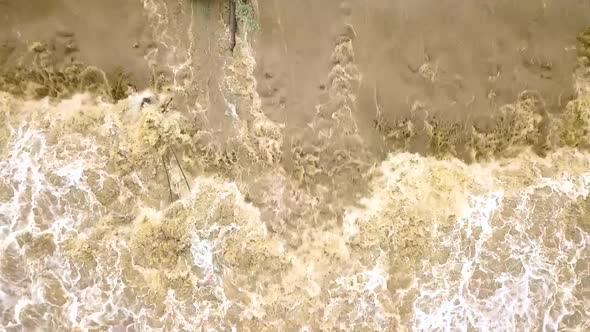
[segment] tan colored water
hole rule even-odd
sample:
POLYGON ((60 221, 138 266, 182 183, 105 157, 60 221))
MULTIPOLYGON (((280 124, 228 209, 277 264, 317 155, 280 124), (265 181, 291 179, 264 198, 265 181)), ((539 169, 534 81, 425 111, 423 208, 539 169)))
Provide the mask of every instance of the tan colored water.
POLYGON ((230 53, 226 1, 52 1, 0 1, 0 306, 0 331, 493 331, 582 331, 590 329, 590 143, 590 48, 588 4, 576 1, 504 1, 468 4, 454 1, 261 1, 238 5, 239 31, 235 52, 230 53))

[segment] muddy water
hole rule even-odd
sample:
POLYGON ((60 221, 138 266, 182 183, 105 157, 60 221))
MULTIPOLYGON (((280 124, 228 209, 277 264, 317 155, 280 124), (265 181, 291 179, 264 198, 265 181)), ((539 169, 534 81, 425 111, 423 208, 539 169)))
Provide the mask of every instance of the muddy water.
POLYGON ((587 330, 590 326, 588 307, 590 287, 590 59, 589 4, 578 1, 507 1, 467 4, 454 1, 262 1, 238 5, 238 36, 233 55, 230 49, 226 1, 52 1, 0 1, 0 102, 0 331, 200 331, 205 330, 272 331, 587 330))

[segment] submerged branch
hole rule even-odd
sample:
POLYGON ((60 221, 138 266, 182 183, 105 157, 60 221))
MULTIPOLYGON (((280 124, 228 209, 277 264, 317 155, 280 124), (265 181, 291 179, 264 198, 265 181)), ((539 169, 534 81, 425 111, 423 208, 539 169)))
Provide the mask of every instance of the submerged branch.
POLYGON ((191 189, 189 183, 182 168, 175 152, 173 148, 171 146, 170 148, 171 150, 178 166, 181 172, 186 184, 189 191, 190 193, 191 189))
POLYGON ((162 159, 163 167, 164 167, 167 180, 169 189, 170 198, 170 202, 174 201, 173 200, 173 197, 172 192, 170 179, 167 167, 166 166, 165 158, 162 154, 162 159))
POLYGON ((167 103, 162 106, 162 113, 168 112, 167 111, 169 106, 173 100, 173 97, 171 97, 168 101, 167 103))

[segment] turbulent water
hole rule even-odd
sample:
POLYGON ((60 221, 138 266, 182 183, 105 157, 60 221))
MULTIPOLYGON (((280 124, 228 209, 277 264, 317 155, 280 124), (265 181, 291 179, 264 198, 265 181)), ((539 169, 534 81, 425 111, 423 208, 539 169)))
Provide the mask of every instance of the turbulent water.
MULTIPOLYGON (((60 71, 47 58, 55 55, 37 43, 26 51, 33 65, 2 73, 0 101, 0 331, 584 331, 590 329, 590 136, 590 56, 581 55, 572 85, 576 95, 557 112, 545 111, 543 92, 523 91, 509 104, 497 106, 500 117, 491 130, 414 117, 389 120, 376 90, 371 110, 359 101, 367 75, 354 54, 359 48, 353 28, 345 28, 331 47, 329 72, 316 103, 306 114, 278 116, 268 107, 291 108, 306 105, 265 95, 256 72, 258 59, 247 20, 242 15, 234 55, 225 50, 228 32, 224 6, 216 7, 207 2, 170 2, 146 0, 139 7, 158 46, 150 47, 143 58, 153 72, 150 88, 125 90, 101 69, 80 64, 60 71)), ((264 8, 239 3, 238 14, 253 15, 259 11, 264 34, 264 8)), ((590 48, 590 32, 580 38, 579 49, 590 48)), ((426 63, 417 75, 434 82, 426 63)), ((265 79, 275 79, 274 73, 261 73, 265 79)))

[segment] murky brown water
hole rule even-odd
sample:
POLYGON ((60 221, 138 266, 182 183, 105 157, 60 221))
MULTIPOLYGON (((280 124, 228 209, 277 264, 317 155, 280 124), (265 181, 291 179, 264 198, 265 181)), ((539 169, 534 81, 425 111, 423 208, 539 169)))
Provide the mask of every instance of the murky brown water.
POLYGON ((237 5, 239 31, 235 51, 230 52, 227 1, 0 1, 0 287, 0 331, 385 331, 485 331, 542 330, 581 331, 590 329, 590 169, 590 31, 590 4, 583 1, 502 1, 465 3, 457 1, 289 1, 267 0, 237 5))

